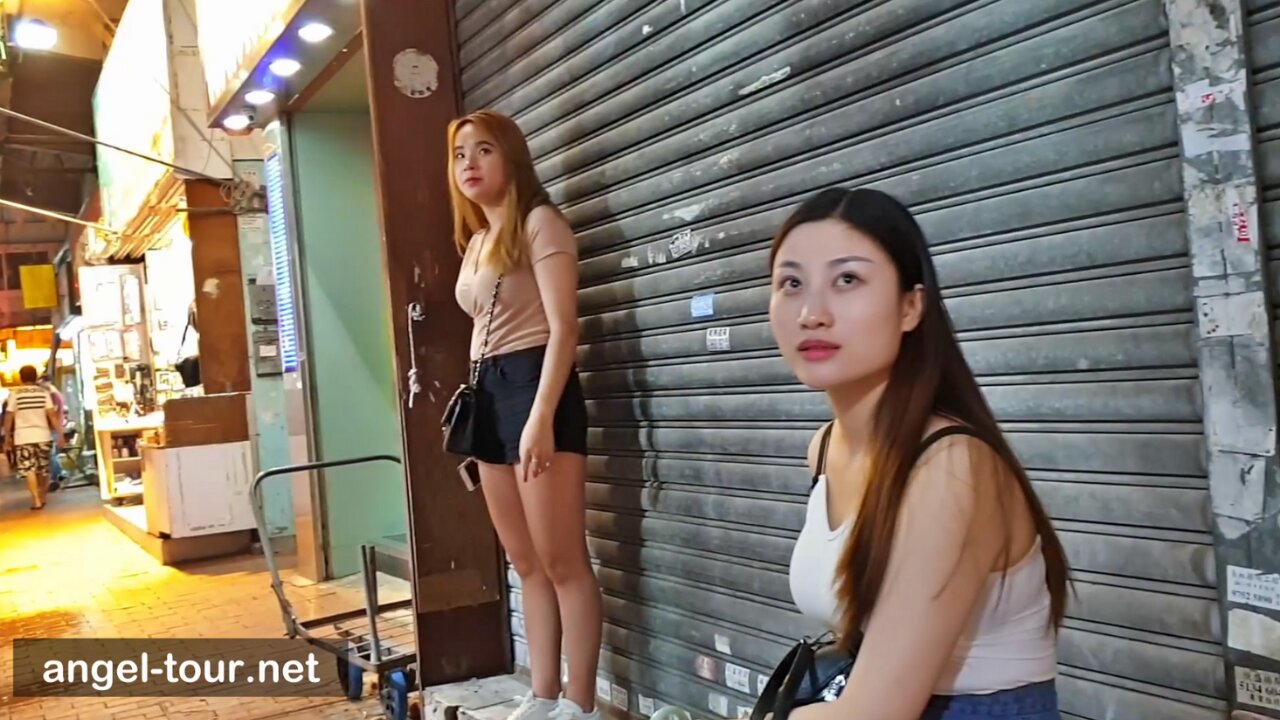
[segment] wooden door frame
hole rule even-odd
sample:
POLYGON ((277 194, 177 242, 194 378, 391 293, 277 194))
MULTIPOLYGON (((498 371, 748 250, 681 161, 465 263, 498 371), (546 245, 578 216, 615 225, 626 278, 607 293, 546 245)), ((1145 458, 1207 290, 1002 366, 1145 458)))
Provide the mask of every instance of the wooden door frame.
POLYGON ((423 686, 508 673, 512 663, 503 556, 480 493, 467 492, 455 468, 461 459, 443 452, 439 420, 455 388, 467 378, 471 321, 457 305, 453 292, 460 261, 453 242, 447 171, 446 127, 461 111, 461 84, 455 34, 454 0, 362 0, 361 10, 373 132, 375 169, 400 398, 415 605, 419 679, 423 686), (408 60, 438 68, 436 87, 414 97, 398 88, 393 67, 408 60), (421 389, 410 408, 408 373, 416 363, 421 389), (414 347, 410 348, 408 307, 417 302, 425 317, 413 324, 414 347))

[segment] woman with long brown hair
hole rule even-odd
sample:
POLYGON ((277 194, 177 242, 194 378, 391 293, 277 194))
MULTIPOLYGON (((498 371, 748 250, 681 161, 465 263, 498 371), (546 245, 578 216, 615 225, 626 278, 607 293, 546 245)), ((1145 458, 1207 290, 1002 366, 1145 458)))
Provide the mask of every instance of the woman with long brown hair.
POLYGON ((475 381, 475 457, 488 509, 500 540, 520 579, 533 688, 510 720, 580 720, 597 718, 593 700, 601 634, 601 598, 585 544, 585 473, 587 422, 585 402, 574 363, 578 336, 576 238, 538 181, 524 136, 514 121, 497 113, 481 110, 454 121, 449 129, 451 191, 456 243, 463 259, 455 291, 459 304, 475 320, 470 351, 475 381), (560 669, 562 635, 570 673, 562 699, 560 669))
POLYGON ((844 646, 858 649, 854 666, 837 700, 801 707, 791 714, 797 720, 1057 720, 1056 637, 1065 612, 1069 572, 1064 550, 1020 463, 1005 440, 960 349, 942 298, 925 237, 908 209, 880 191, 830 189, 801 204, 779 231, 772 246, 771 326, 783 357, 801 382, 826 393, 836 419, 815 434, 808 457, 814 483, 805 522, 793 554, 790 577, 794 599, 801 612, 829 623, 844 646))

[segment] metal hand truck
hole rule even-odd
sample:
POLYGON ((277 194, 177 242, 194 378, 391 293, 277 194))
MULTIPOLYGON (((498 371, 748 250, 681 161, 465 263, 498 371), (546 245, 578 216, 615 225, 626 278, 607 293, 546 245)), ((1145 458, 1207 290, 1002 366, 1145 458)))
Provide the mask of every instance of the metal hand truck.
POLYGON ((308 471, 382 462, 401 464, 400 459, 387 454, 342 460, 317 462, 278 467, 260 473, 255 477, 251 489, 252 510, 275 594, 281 610, 286 635, 290 638, 299 638, 335 656, 339 681, 348 699, 357 700, 363 695, 363 672, 376 674, 382 707, 388 720, 405 720, 408 713, 408 698, 415 685, 416 665, 414 612, 411 600, 379 604, 376 573, 380 563, 388 573, 411 582, 407 542, 402 546, 393 538, 362 546, 362 571, 365 608, 300 622, 285 594, 272 549, 263 507, 262 483, 266 478, 308 471))

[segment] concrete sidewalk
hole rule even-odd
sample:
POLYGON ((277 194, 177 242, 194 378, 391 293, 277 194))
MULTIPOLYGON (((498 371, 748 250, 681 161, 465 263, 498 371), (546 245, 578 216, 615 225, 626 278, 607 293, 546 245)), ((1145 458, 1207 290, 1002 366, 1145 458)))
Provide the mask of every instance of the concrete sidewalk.
MULTIPOLYGON (((282 638, 281 616, 261 556, 243 556, 173 568, 160 565, 104 520, 96 488, 80 488, 51 494, 46 509, 32 512, 26 491, 17 480, 0 480, 0 638, 126 637, 131 638, 282 638)), ((372 693, 357 703, 335 698, 10 698, 13 663, 11 644, 0 641, 0 717, 4 720, 291 720, 364 720, 383 716, 372 693)), ((313 585, 294 577, 288 591, 303 618, 362 606, 359 593, 348 585, 313 585)))

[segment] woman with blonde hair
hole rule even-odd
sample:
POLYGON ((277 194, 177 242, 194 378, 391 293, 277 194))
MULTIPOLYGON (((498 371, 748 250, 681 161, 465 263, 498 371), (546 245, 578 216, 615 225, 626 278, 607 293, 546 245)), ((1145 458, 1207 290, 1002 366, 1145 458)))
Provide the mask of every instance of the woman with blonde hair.
POLYGON ((492 111, 478 111, 454 121, 449 128, 451 194, 456 243, 463 258, 456 287, 457 302, 474 320, 470 352, 474 398, 473 454, 491 518, 508 557, 520 577, 533 688, 510 720, 595 720, 594 693, 601 635, 601 598, 585 543, 586 405, 574 363, 578 336, 576 238, 537 178, 525 137, 513 120, 492 111), (561 699, 560 666, 562 633, 569 665, 568 682, 561 699))

